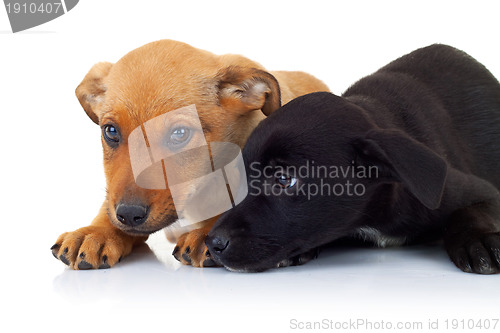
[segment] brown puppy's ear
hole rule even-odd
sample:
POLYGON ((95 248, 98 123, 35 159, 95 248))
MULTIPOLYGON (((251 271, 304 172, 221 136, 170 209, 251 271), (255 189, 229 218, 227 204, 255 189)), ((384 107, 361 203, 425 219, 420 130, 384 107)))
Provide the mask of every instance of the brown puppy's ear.
POLYGON ((402 182, 406 187, 410 193, 429 209, 436 209, 440 206, 447 176, 447 164, 445 160, 423 144, 415 140, 406 134, 397 130, 381 129, 370 131, 365 138, 356 141, 355 145, 361 155, 366 159, 388 169, 394 180, 402 182))
POLYGON ((275 77, 269 73, 258 69, 235 66, 231 66, 219 73, 219 101, 222 107, 233 112, 243 113, 260 109, 267 116, 277 109, 281 106, 281 98, 279 84, 275 77))
POLYGON ((83 108, 92 121, 99 125, 99 118, 98 107, 104 100, 105 93, 107 89, 106 85, 104 83, 104 79, 108 74, 113 64, 106 62, 102 62, 96 64, 92 67, 78 87, 77 87, 75 92, 78 99, 83 108))

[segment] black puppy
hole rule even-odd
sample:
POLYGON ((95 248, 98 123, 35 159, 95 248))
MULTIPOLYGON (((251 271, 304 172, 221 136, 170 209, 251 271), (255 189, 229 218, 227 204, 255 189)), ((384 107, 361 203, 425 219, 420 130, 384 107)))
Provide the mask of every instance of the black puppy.
POLYGON ((485 67, 463 52, 448 46, 433 45, 415 51, 393 62, 353 85, 340 97, 327 93, 314 93, 295 99, 274 113, 260 124, 251 135, 243 152, 248 174, 249 195, 236 207, 222 215, 210 233, 206 243, 214 259, 232 271, 260 271, 273 267, 301 263, 310 259, 317 247, 344 237, 360 237, 374 242, 380 246, 408 244, 443 236, 445 247, 452 261, 463 271, 485 274, 500 273, 500 84, 485 67))

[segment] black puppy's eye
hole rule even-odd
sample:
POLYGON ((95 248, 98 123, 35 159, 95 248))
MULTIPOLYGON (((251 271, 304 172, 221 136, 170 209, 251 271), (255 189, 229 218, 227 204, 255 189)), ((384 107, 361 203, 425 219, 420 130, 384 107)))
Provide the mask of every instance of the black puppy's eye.
POLYGON ((111 125, 106 125, 102 126, 103 136, 108 143, 112 145, 116 145, 120 140, 120 136, 118 130, 115 126, 111 125))
POLYGON ((168 143, 171 147, 176 149, 180 148, 188 143, 191 138, 191 131, 189 128, 185 127, 176 127, 171 131, 168 143))
POLYGON ((283 174, 278 174, 276 177, 276 183, 283 188, 289 188, 293 187, 296 183, 297 182, 297 178, 293 177, 283 174))

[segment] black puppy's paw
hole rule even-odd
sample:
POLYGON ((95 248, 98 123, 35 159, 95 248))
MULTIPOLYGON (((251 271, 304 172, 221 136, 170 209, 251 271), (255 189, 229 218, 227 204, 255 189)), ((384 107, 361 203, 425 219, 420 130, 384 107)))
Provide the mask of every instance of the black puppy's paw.
POLYGON ((295 266, 302 265, 312 260, 317 258, 319 256, 320 250, 319 248, 315 248, 304 253, 288 259, 286 259, 278 263, 276 267, 278 268, 291 266, 295 266))
POLYGON ((453 261, 458 268, 465 272, 481 274, 495 274, 500 273, 500 233, 488 233, 477 236, 470 237, 467 241, 454 243, 456 242, 450 241, 446 242, 446 248, 451 260, 453 261))

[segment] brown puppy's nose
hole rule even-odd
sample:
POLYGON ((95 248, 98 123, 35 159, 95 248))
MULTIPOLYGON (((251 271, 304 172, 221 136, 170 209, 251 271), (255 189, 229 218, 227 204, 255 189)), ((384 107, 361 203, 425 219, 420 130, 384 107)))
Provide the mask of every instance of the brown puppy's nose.
POLYGON ((142 223, 146 221, 149 211, 147 207, 139 205, 132 205, 120 203, 116 208, 116 216, 119 221, 124 224, 129 226, 134 227, 141 225, 142 223))

